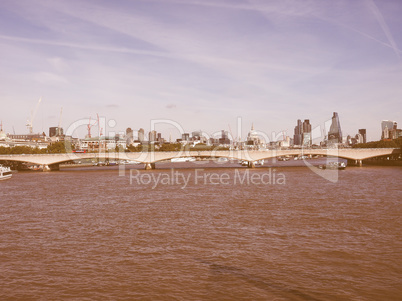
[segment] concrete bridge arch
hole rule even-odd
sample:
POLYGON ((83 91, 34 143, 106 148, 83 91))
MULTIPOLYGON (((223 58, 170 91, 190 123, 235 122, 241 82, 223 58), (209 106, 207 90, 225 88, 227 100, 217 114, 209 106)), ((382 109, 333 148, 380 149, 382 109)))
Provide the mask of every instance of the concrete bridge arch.
POLYGON ((360 162, 365 159, 397 154, 401 154, 401 149, 397 148, 367 149, 298 149, 276 150, 236 150, 214 151, 193 151, 171 152, 124 152, 102 153, 75 153, 53 154, 31 154, 9 155, 0 155, 0 161, 7 161, 24 162, 47 166, 51 166, 55 167, 64 162, 85 159, 112 160, 129 160, 154 166, 156 162, 164 161, 183 157, 226 158, 234 160, 239 160, 251 162, 268 159, 276 157, 287 156, 318 155, 335 157, 358 161, 360 162))

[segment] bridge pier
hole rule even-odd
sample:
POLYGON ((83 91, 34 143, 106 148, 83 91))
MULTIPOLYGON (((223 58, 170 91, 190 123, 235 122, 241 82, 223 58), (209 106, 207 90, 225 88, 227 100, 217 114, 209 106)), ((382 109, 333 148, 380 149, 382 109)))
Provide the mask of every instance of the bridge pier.
POLYGON ((146 163, 145 166, 145 170, 150 170, 155 169, 155 163, 146 163))
POLYGON ((50 171, 59 171, 60 169, 60 164, 58 163, 54 163, 56 164, 52 164, 48 165, 50 169, 50 171))
POLYGON ((247 167, 250 168, 255 168, 255 163, 252 161, 248 161, 248 163, 247 167))
POLYGON ((56 164, 43 164, 42 169, 42 171, 59 171, 60 169, 60 164, 58 163, 54 163, 56 164))
POLYGON ((362 165, 362 160, 352 160, 348 159, 348 161, 347 161, 349 166, 357 166, 361 167, 363 164, 362 165))

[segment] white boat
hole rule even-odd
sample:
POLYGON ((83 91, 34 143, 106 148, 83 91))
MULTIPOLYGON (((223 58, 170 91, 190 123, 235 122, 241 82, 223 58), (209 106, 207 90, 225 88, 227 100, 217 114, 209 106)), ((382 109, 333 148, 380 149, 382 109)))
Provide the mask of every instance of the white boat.
POLYGON ((260 166, 264 165, 264 159, 256 161, 253 163, 256 165, 260 165, 260 166))
POLYGON ((173 158, 172 157, 171 162, 191 162, 197 160, 193 157, 183 157, 181 158, 173 158))
POLYGON ((248 166, 249 164, 249 162, 245 160, 241 160, 240 162, 239 160, 239 164, 242 166, 248 166))
POLYGON ((140 164, 140 162, 131 160, 124 160, 120 162, 122 163, 120 164, 127 164, 125 165, 132 164, 140 164))
MULTIPOLYGON (((261 166, 264 165, 264 159, 260 160, 254 161, 252 161, 252 164, 254 164, 254 166, 259 166, 257 165, 261 166)), ((250 164, 250 162, 245 160, 241 160, 243 161, 239 161, 239 164, 243 166, 249 166, 250 164)))
POLYGON ((12 177, 12 172, 10 168, 9 167, 5 167, 1 165, 0 166, 0 180, 4 180, 9 179, 12 177))

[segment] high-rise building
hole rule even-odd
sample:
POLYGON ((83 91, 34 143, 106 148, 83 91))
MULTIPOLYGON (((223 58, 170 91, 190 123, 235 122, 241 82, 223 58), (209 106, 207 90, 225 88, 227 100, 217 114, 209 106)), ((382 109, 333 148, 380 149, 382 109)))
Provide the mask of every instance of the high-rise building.
POLYGON ((145 141, 145 132, 143 128, 140 128, 138 131, 138 140, 141 142, 145 141))
POLYGON ((397 126, 397 122, 388 120, 384 120, 381 122, 382 134, 381 139, 393 139, 397 138, 396 135, 397 126))
POLYGON ((164 144, 164 139, 162 138, 162 134, 161 133, 157 133, 157 139, 156 137, 157 142, 162 144, 163 142, 164 144))
POLYGON ((300 119, 299 119, 296 126, 294 130, 294 145, 296 145, 311 146, 312 142, 311 133, 311 125, 309 121, 309 119, 305 119, 303 123, 302 123, 300 119))
POLYGON ((62 136, 63 134, 63 128, 55 127, 50 127, 49 130, 49 137, 55 137, 62 136))
POLYGON ((311 129, 311 125, 308 119, 305 119, 303 123, 303 131, 302 138, 303 146, 311 146, 312 144, 311 129))
POLYGON ((397 129, 397 122, 395 121, 385 120, 384 119, 381 123, 382 130, 384 131, 384 130, 386 126, 389 130, 396 129, 397 129))
POLYGON ((340 123, 338 113, 334 111, 332 119, 332 123, 330 127, 330 129, 328 133, 328 142, 331 143, 342 143, 342 135, 340 123))
POLYGON ((153 130, 149 132, 149 142, 153 142, 157 141, 157 132, 154 130, 153 130))
POLYGON ((182 141, 190 141, 190 134, 188 133, 183 133, 182 136, 182 141))
POLYGON ((302 145, 302 138, 303 128, 301 120, 299 119, 297 122, 297 124, 294 130, 294 145, 302 145))
POLYGON ((364 142, 358 142, 361 143, 365 143, 367 142, 366 133, 366 129, 359 129, 358 133, 362 136, 362 141, 364 142))
POLYGON ((131 128, 127 128, 126 131, 126 143, 127 145, 131 145, 134 141, 134 137, 133 130, 131 128))
POLYGON ((132 139, 133 135, 133 131, 130 127, 126 129, 126 135, 127 137, 131 137, 132 139))

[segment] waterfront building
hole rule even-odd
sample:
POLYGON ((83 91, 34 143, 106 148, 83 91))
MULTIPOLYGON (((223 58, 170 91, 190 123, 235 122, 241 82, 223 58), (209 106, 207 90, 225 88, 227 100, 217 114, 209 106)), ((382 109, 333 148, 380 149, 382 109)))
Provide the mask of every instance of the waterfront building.
POLYGON ((9 134, 8 137, 9 138, 16 141, 29 141, 40 142, 44 142, 48 141, 48 140, 45 133, 44 132, 41 134, 9 134))
POLYGON ((101 137, 93 137, 89 138, 81 139, 79 145, 79 149, 84 150, 91 152, 115 151, 117 145, 120 149, 126 149, 127 145, 126 140, 118 136, 112 137, 107 137, 103 136, 101 137))
POLYGON ((20 146, 29 146, 29 147, 42 149, 47 148, 51 141, 46 135, 45 133, 39 134, 40 133, 36 134, 8 134, 4 139, 2 142, 1 146, 9 147, 20 146))
POLYGON ((343 142, 342 138, 342 134, 341 127, 338 114, 339 113, 335 112, 333 114, 332 121, 329 132, 328 133, 328 140, 329 144, 340 144, 343 142))

